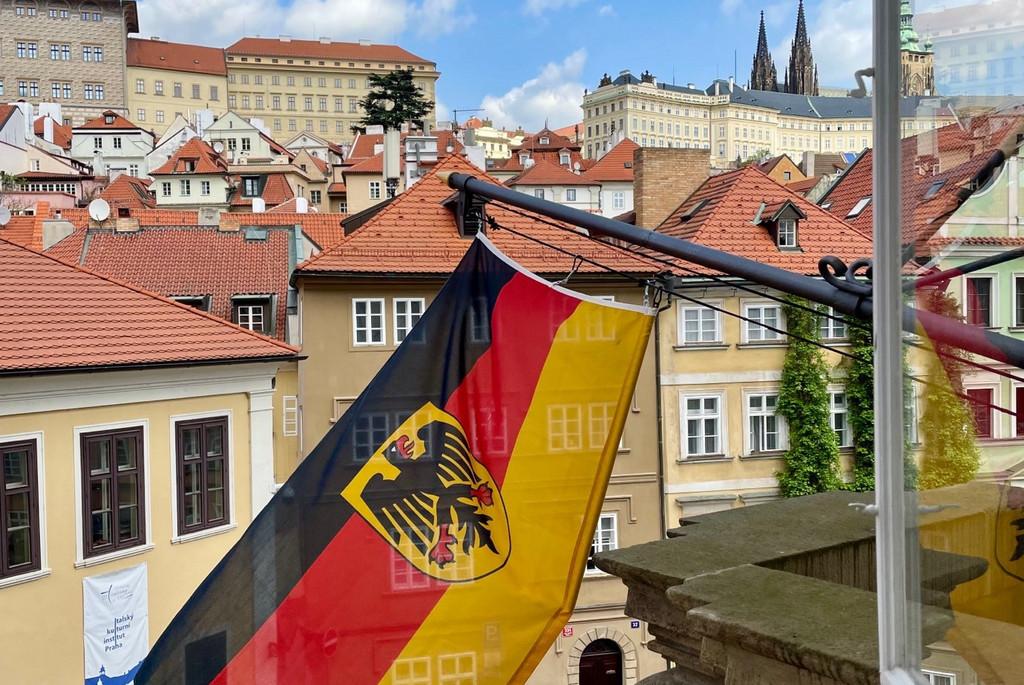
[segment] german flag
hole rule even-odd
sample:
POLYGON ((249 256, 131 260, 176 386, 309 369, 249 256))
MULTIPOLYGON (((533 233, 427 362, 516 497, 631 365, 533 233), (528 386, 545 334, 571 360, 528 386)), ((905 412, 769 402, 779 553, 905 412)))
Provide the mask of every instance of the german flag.
POLYGON ((521 269, 480 236, 414 329, 345 415, 330 430, 176 616, 151 651, 134 681, 138 684, 336 683, 341 684, 472 682, 483 684, 525 682, 567 619, 574 604, 620 436, 653 321, 651 310, 590 298, 553 285, 521 269))

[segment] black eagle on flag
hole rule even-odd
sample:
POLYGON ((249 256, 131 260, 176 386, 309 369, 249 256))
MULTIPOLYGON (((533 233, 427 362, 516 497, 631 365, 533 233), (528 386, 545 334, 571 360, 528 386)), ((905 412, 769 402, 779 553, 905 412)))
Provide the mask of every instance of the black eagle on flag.
POLYGON ((468 556, 474 549, 486 549, 498 553, 491 531, 492 516, 484 512, 495 505, 493 486, 489 478, 480 475, 469 450, 466 438, 456 426, 435 420, 417 429, 414 436, 404 432, 385 446, 383 455, 389 463, 398 469, 399 475, 391 481, 380 473, 373 474, 362 492, 362 499, 380 522, 393 543, 398 546, 404 536, 437 567, 442 568, 454 562, 457 548, 468 556))

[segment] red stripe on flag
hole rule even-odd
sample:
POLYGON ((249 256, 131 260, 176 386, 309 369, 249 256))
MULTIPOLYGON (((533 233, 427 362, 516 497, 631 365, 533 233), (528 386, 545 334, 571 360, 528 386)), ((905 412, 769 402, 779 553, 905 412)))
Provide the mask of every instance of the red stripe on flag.
MULTIPOLYGON (((245 683, 322 683, 357 684, 378 682, 448 588, 447 584, 422 576, 406 562, 358 515, 353 515, 307 570, 291 592, 213 682, 217 685, 245 683)), ((573 313, 579 302, 519 273, 500 292, 492 313, 492 342, 448 400, 445 410, 457 417, 467 431, 473 451, 500 484, 503 480, 509 460, 558 327, 573 313), (550 300, 548 321, 537 320, 538 302, 550 300), (500 437, 490 431, 502 430, 500 437)))

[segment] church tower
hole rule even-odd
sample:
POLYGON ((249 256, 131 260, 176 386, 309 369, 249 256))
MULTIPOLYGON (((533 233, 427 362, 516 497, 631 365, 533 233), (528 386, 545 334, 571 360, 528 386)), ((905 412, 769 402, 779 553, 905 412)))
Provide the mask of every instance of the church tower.
POLYGON ((806 26, 803 0, 799 0, 799 4, 796 31, 792 45, 789 65, 786 74, 784 92, 808 95, 818 95, 818 75, 814 62, 806 26))
POLYGON ((905 96, 935 95, 934 54, 930 39, 921 45, 918 35, 913 26, 913 11, 909 0, 902 0, 900 17, 901 59, 901 93, 905 96))
POLYGON ((764 16, 764 12, 762 11, 756 52, 754 57, 749 86, 751 90, 774 91, 778 89, 776 68, 774 65, 772 56, 768 48, 764 16))

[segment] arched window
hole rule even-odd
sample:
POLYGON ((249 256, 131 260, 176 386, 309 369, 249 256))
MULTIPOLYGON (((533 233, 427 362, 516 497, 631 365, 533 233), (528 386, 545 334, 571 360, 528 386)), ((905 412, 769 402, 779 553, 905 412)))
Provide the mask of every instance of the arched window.
POLYGON ((30 0, 17 0, 14 4, 16 16, 37 16, 37 3, 30 0))
POLYGON ((579 662, 579 685, 623 685, 623 657, 621 649, 615 641, 607 639, 599 639, 590 643, 584 650, 579 662))

